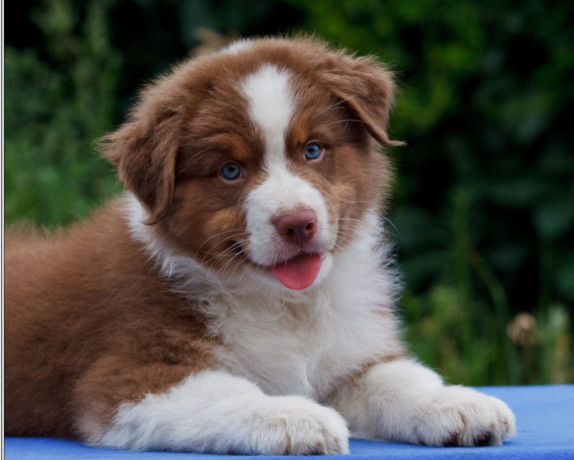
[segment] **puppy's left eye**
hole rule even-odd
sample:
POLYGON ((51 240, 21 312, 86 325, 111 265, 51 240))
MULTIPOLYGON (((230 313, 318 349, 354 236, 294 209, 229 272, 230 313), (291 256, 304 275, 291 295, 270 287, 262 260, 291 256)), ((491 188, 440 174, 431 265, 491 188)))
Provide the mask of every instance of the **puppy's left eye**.
POLYGON ((227 181, 234 181, 242 177, 242 171, 241 166, 234 162, 229 162, 221 168, 220 173, 221 177, 227 181))
POLYGON ((311 143, 306 144, 304 151, 306 160, 315 160, 319 159, 322 155, 324 151, 324 149, 320 144, 313 142, 309 142, 311 143))

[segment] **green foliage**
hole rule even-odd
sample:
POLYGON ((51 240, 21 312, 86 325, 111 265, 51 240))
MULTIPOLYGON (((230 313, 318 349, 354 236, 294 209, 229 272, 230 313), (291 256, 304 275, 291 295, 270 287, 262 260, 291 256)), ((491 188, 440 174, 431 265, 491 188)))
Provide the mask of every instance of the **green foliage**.
POLYGON ((451 381, 471 384, 572 382, 574 378, 572 329, 574 296, 574 138, 569 124, 574 101, 574 53, 574 3, 542 0, 475 2, 427 0, 313 0, 279 0, 239 2, 232 0, 156 0, 84 2, 77 0, 48 0, 25 14, 33 20, 19 34, 36 41, 11 47, 11 34, 7 33, 5 111, 6 221, 24 218, 51 225, 63 224, 81 217, 94 205, 119 189, 108 166, 95 153, 93 141, 122 119, 137 87, 185 55, 189 48, 198 44, 195 30, 200 27, 247 36, 305 30, 362 54, 373 53, 397 71, 400 89, 391 129, 393 137, 407 141, 408 146, 390 151, 398 170, 391 219, 407 287, 402 307, 410 344, 425 362, 443 371, 451 381))
POLYGON ((52 65, 42 60, 34 50, 19 51, 7 46, 5 52, 6 135, 5 146, 5 218, 8 223, 18 219, 26 219, 47 225, 65 224, 85 215, 98 200, 120 190, 107 164, 96 156, 94 141, 112 127, 115 105, 115 89, 119 65, 119 56, 110 46, 107 36, 104 6, 97 2, 91 4, 81 25, 69 1, 46 2, 46 8, 34 10, 34 18, 45 33, 47 50, 54 61, 52 65))

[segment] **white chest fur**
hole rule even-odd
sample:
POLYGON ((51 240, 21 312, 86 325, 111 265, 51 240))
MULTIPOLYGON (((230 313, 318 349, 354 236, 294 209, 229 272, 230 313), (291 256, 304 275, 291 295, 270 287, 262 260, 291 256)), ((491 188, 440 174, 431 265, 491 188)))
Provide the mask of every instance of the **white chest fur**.
POLYGON ((386 255, 387 248, 381 247, 373 230, 376 220, 372 218, 370 223, 359 230, 354 242, 334 257, 333 266, 326 279, 316 287, 304 292, 273 292, 263 289, 251 294, 236 296, 220 296, 214 304, 214 311, 218 319, 217 333, 223 338, 225 345, 218 351, 221 364, 234 374, 243 376, 258 384, 269 395, 295 394, 307 396, 319 401, 326 397, 338 379, 359 369, 365 364, 383 356, 399 352, 401 347, 393 310, 396 280, 392 270, 380 264, 386 255))

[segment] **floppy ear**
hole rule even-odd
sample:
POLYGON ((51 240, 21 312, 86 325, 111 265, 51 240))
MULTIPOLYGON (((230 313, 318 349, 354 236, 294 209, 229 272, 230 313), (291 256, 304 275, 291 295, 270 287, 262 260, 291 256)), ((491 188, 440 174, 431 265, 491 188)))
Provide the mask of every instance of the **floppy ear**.
POLYGON ((322 74, 325 82, 333 93, 350 108, 363 123, 369 134, 381 144, 385 146, 398 146, 405 144, 400 141, 390 140, 387 131, 390 111, 394 102, 395 85, 392 73, 374 59, 370 57, 355 58, 338 52, 334 58, 328 59, 323 65, 322 74))
POLYGON ((154 224, 160 221, 167 213, 172 202, 175 183, 175 168, 180 139, 181 117, 177 111, 166 107, 145 105, 142 97, 142 102, 136 107, 128 121, 116 131, 104 137, 102 142, 103 156, 107 158, 116 166, 120 178, 124 183, 147 209, 149 213, 147 224, 154 224))

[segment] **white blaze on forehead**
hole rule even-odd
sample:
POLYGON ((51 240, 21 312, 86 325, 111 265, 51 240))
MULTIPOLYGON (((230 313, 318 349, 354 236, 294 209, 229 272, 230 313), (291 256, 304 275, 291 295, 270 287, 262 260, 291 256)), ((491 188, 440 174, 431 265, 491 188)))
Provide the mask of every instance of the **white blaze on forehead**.
POLYGON ((236 54, 242 51, 249 49, 253 44, 252 40, 248 39, 241 39, 243 40, 238 40, 232 43, 224 48, 220 50, 220 53, 236 54))
POLYGON ((317 233, 315 239, 315 249, 320 252, 327 251, 335 242, 335 233, 328 221, 327 203, 321 193, 310 183, 290 170, 286 154, 286 134, 296 107, 296 103, 291 82, 292 75, 287 71, 270 64, 265 64, 257 71, 246 78, 241 87, 248 100, 250 117, 258 128, 264 142, 264 154, 265 180, 250 192, 245 202, 249 240, 248 252, 252 260, 261 265, 269 266, 287 258, 281 250, 284 245, 275 228, 274 221, 278 216, 303 208, 313 209, 317 217, 317 233))
POLYGON ((262 133, 265 144, 265 158, 267 163, 283 162, 285 157, 285 136, 294 111, 293 92, 290 83, 290 73, 270 64, 263 66, 256 72, 248 76, 241 87, 249 102, 249 114, 262 133))

